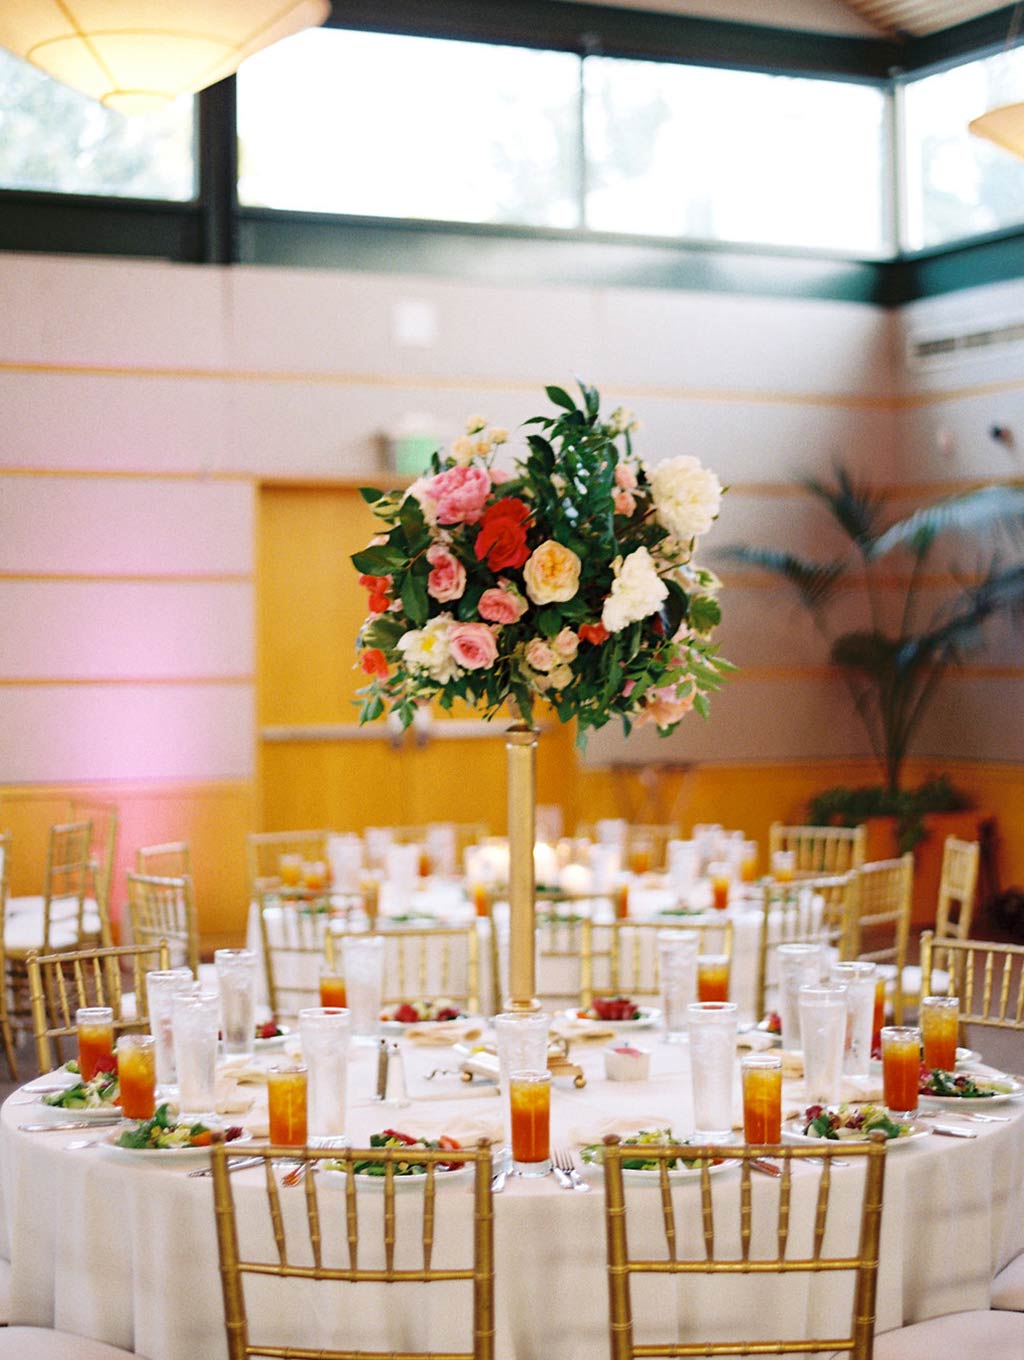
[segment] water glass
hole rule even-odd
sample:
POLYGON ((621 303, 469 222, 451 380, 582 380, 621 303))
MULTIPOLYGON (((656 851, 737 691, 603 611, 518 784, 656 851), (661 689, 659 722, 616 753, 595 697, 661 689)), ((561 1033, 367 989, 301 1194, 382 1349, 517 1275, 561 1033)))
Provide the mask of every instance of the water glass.
POLYGON ((315 1007, 300 1009, 298 1018, 303 1057, 308 1070, 308 1132, 312 1139, 336 1140, 344 1135, 346 1118, 347 1060, 351 1023, 349 1010, 336 1007, 315 1007))
POLYGON ((793 881, 795 876, 795 852, 788 850, 775 850, 771 856, 771 869, 773 878, 779 883, 789 883, 793 881))
POLYGON ((740 1065, 743 1106, 744 1140, 747 1144, 775 1144, 781 1141, 782 1060, 779 1054, 754 1053, 742 1057, 740 1065))
POLYGON ((699 867, 699 856, 697 844, 691 840, 673 840, 667 844, 668 873, 670 889, 677 899, 682 899, 688 896, 697 879, 699 867))
POLYGON ((89 1082, 99 1071, 113 1071, 115 1067, 113 1052, 113 1008, 104 1006, 77 1008, 76 1015, 79 1071, 83 1082, 89 1082))
POLYGON ((929 996, 921 998, 919 1018, 923 1047, 923 1061, 927 1068, 951 1072, 955 1069, 959 1024, 959 997, 948 996, 929 996))
POLYGON ((869 1073, 877 970, 876 964, 868 961, 845 961, 832 963, 830 974, 831 983, 845 989, 847 1017, 844 1049, 843 1070, 846 1075, 865 1078, 869 1073))
POLYGON ((365 936, 347 935, 341 940, 347 1004, 351 1016, 352 1034, 358 1041, 375 1043, 378 1032, 383 992, 384 939, 380 936, 365 936))
POLYGON ((510 1073, 509 1084, 511 1119, 511 1137, 513 1168, 517 1176, 536 1177, 547 1175, 551 1171, 550 1142, 551 1075, 546 1069, 516 1070, 510 1073))
POLYGON ((198 986, 191 991, 174 994, 172 1018, 173 1041, 181 1119, 185 1121, 208 1118, 215 1113, 216 1100, 215 1083, 218 1041, 220 998, 218 992, 201 990, 198 986))
POLYGON ((307 1139, 307 1068, 299 1063, 269 1068, 267 1074, 269 1133, 270 1143, 275 1146, 305 1146, 307 1139))
POLYGON ((699 937, 696 932, 681 930, 658 931, 656 937, 660 986, 666 1042, 685 1042, 688 1031, 688 1007, 697 1000, 697 977, 699 937))
POLYGON ((790 943, 778 945, 775 950, 778 970, 779 1010, 781 1021, 781 1047, 788 1049, 797 1049, 801 1047, 801 1036, 799 1012, 797 997, 800 986, 819 984, 822 974, 823 951, 821 943, 790 943))
POLYGON ((156 1085, 155 1042, 152 1035, 133 1033, 119 1036, 116 1049, 119 1098, 122 1113, 126 1119, 145 1120, 151 1119, 155 1112, 155 1089, 156 1085))
POLYGON ((906 1026, 883 1027, 881 1034, 884 1103, 894 1119, 911 1120, 917 1113, 919 1090, 921 1051, 921 1033, 918 1028, 906 1026))
POLYGON ((190 967, 148 971, 145 978, 150 1031, 155 1041, 157 1086, 164 1095, 169 1094, 176 1082, 176 1072, 173 1041, 173 997, 178 993, 194 990, 198 986, 190 967))
POLYGON ((799 987, 798 998, 800 1031, 804 1062, 804 1084, 806 1100, 811 1103, 838 1104, 841 1099, 844 1048, 847 1020, 847 1002, 844 988, 836 986, 804 986, 799 987))
POLYGON ((327 852, 333 886, 338 892, 353 893, 358 890, 360 876, 363 866, 363 847, 361 839, 354 835, 331 835, 327 841, 327 852))
POLYGON ((254 1051, 255 1017, 256 954, 249 949, 218 949, 213 953, 221 1004, 221 1031, 225 1056, 242 1056, 251 1057, 254 1051))
POLYGON ((687 1007, 695 1129, 692 1141, 708 1143, 724 1143, 732 1140, 732 1097, 736 1050, 738 1008, 733 1002, 694 1002, 687 1007))

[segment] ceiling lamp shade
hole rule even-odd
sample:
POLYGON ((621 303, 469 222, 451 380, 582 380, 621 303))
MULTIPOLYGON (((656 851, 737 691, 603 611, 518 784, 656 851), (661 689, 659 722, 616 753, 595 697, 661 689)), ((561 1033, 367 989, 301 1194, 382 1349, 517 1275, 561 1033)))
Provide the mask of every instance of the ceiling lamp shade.
POLYGON ((48 75, 95 98, 107 107, 128 113, 157 111, 181 95, 195 92, 234 73, 245 58, 298 31, 321 24, 330 12, 330 0, 20 0, 0 6, 0 44, 45 71, 48 75))
POLYGON ((986 139, 1024 159, 1024 103, 1014 103, 994 109, 968 123, 969 131, 975 135, 986 139))

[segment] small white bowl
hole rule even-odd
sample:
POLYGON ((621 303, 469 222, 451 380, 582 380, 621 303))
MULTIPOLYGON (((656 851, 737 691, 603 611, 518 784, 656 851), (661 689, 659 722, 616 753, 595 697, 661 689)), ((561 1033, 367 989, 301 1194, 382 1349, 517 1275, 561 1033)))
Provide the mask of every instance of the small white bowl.
POLYGON ((649 1079, 651 1057, 651 1050, 638 1048, 623 1041, 604 1047, 606 1079, 614 1081, 637 1081, 649 1079))

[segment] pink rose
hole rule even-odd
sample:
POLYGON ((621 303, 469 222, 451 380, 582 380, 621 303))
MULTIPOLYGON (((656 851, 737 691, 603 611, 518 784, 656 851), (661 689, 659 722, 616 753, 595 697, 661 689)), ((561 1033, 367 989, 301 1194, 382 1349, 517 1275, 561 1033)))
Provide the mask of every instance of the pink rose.
POLYGON ((637 485, 637 479, 635 471, 627 464, 621 463, 616 466, 614 475, 614 479, 617 486, 624 491, 631 491, 635 489, 637 485))
POLYGON ((629 490, 620 490, 614 494, 613 500, 615 512, 628 518, 634 514, 636 507, 636 503, 635 498, 629 490))
POLYGON ((555 637, 552 645, 559 658, 570 661, 577 656, 579 645, 579 640, 575 632, 570 627, 565 627, 555 637))
POLYGON ((527 663, 532 669, 543 672, 549 671, 556 664, 556 657, 553 650, 543 638, 535 637, 528 643, 525 654, 527 663))
POLYGON ((491 483, 495 486, 501 485, 510 480, 511 474, 506 470, 498 468, 490 468, 491 483))
POLYGON ((693 706, 694 696, 693 692, 684 693, 681 697, 675 685, 648 690, 644 696, 644 706, 638 721, 638 725, 652 720, 658 728, 667 728, 678 722, 693 706))
POLYGON ((628 698, 636 686, 636 681, 631 679, 624 683, 621 693, 624 698, 628 698))
POLYGON ((496 624, 509 624, 517 622, 527 610, 528 606, 526 601, 510 582, 501 580, 498 587, 488 588, 479 599, 478 612, 483 619, 496 624))
POLYGON ((493 665, 497 657, 497 645, 494 630, 486 624, 478 623, 459 623, 450 627, 448 636, 451 654, 457 664, 467 670, 488 669, 493 665))
POLYGON ((432 477, 424 489, 428 497, 436 502, 437 522, 443 524, 476 523, 481 519, 491 488, 490 476, 486 470, 477 465, 452 467, 432 477))
POLYGON ((459 599, 463 595, 466 584, 466 571, 460 561, 443 545, 435 544, 426 552, 427 559, 433 568, 428 577, 427 588, 430 595, 441 603, 459 599))

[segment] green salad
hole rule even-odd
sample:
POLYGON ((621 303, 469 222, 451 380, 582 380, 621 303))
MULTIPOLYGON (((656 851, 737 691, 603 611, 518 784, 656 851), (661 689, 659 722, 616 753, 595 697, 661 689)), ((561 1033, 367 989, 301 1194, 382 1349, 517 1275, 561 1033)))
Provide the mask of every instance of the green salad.
MULTIPOLYGON (((459 1141, 444 1135, 438 1140, 420 1138, 392 1129, 388 1129, 371 1135, 369 1142, 371 1148, 385 1148, 417 1150, 429 1149, 458 1151, 460 1147, 459 1141)), ((382 1178, 386 1176, 386 1162, 363 1160, 352 1163, 353 1174, 382 1178)), ((392 1163, 394 1176, 421 1176, 426 1174, 427 1164, 405 1162, 396 1158, 392 1163)), ((466 1164, 461 1161, 436 1163, 438 1172, 448 1172, 460 1169, 466 1164)), ((348 1163, 341 1160, 332 1160, 324 1163, 325 1170, 348 1171, 348 1163)))
MULTIPOLYGON (((138 1150, 169 1150, 207 1147, 212 1143, 213 1131, 202 1123, 177 1123, 171 1118, 169 1105, 162 1104, 151 1119, 143 1121, 121 1133, 115 1145, 122 1148, 138 1150)), ((232 1141, 242 1136, 244 1130, 237 1126, 222 1130, 224 1141, 232 1141)))
POLYGON ((1016 1084, 1009 1080, 976 1078, 968 1074, 955 1074, 937 1068, 922 1074, 919 1090, 919 1094, 948 1098, 981 1099, 994 1097, 995 1095, 1013 1093, 1016 1084))
POLYGON ((873 1132, 881 1132, 889 1139, 905 1137, 915 1131, 912 1124, 893 1120, 885 1108, 867 1103, 854 1106, 842 1104, 836 1107, 808 1106, 800 1123, 805 1136, 834 1140, 866 1140, 873 1132))
MULTIPOLYGON (((624 1170, 647 1171, 657 1170, 662 1164, 661 1160, 643 1156, 643 1147, 686 1146, 686 1140, 680 1140, 668 1129, 656 1129, 647 1131, 643 1130, 620 1140, 620 1147, 638 1149, 637 1155, 624 1158, 622 1164, 624 1170)), ((665 1164, 669 1170, 680 1169, 693 1169, 700 1166, 703 1159, 698 1156, 691 1158, 680 1156, 669 1159, 665 1164)), ((603 1144, 594 1144, 581 1148, 581 1159, 587 1163, 601 1163, 605 1149, 603 1144)), ((712 1165, 716 1164, 722 1159, 713 1159, 712 1165)))
POLYGON ((111 1108, 117 1105, 119 1098, 119 1083, 116 1073, 104 1071, 98 1073, 86 1083, 80 1081, 60 1092, 42 1097, 42 1103, 51 1107, 72 1110, 111 1108))

